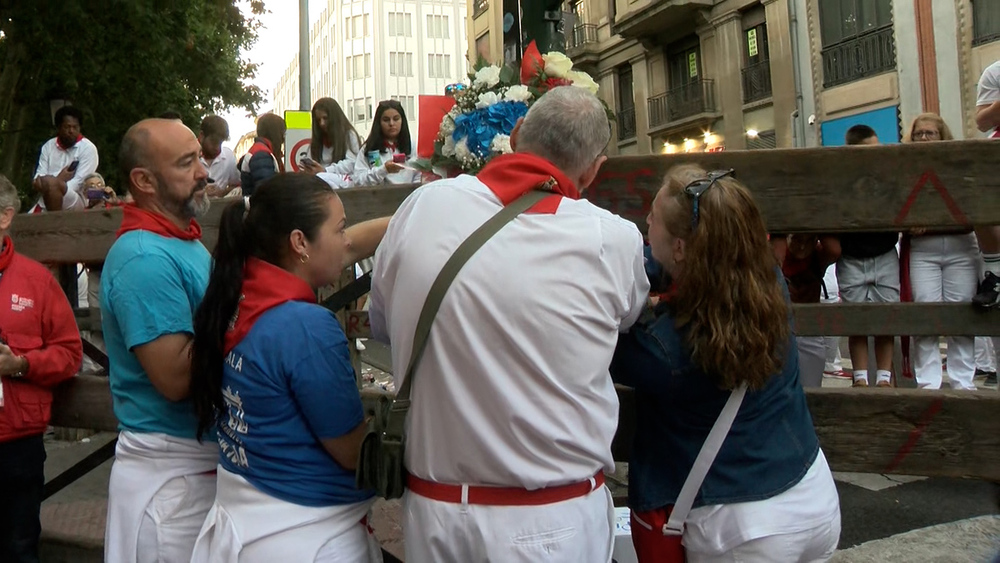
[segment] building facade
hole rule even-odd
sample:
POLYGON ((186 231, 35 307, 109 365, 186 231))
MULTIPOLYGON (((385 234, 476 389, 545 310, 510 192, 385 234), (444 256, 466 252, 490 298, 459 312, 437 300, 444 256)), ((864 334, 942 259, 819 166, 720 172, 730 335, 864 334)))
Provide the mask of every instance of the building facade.
MULTIPOLYGON (((843 144, 844 131, 856 122, 874 126, 884 142, 899 142, 911 119, 926 110, 942 114, 959 139, 979 135, 974 124, 976 83, 982 70, 1000 56, 1000 0, 570 0, 563 10, 568 55, 600 83, 601 95, 618 116, 614 147, 619 154, 644 154, 843 144)), ((511 43, 502 30, 516 15, 516 0, 470 0, 469 53, 498 62, 511 43)))
MULTIPOLYGON (((370 132, 376 104, 381 100, 396 99, 402 103, 409 122, 411 135, 416 143, 419 112, 417 96, 424 94, 444 94, 446 86, 465 79, 468 68, 466 58, 467 4, 466 0, 328 0, 327 6, 310 30, 310 93, 312 102, 322 97, 335 98, 364 138, 370 132)), ((297 55, 290 63, 272 93, 275 113, 299 109, 299 63, 297 55)))

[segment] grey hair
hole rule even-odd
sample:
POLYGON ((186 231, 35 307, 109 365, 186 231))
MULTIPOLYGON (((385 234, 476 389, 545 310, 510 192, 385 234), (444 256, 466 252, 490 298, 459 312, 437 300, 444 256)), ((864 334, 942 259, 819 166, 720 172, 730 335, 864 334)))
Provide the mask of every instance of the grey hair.
POLYGON ((98 173, 94 172, 85 177, 83 183, 86 184, 86 182, 93 178, 99 178, 102 183, 106 183, 102 175, 98 173))
POLYGON ((5 175, 0 174, 0 210, 9 208, 13 208, 16 213, 20 211, 21 203, 19 195, 16 188, 5 175))
POLYGON ((534 103, 524 119, 518 134, 518 150, 531 153, 549 160, 570 177, 575 177, 585 172, 605 148, 610 140, 610 128, 606 111, 600 100, 593 94, 582 88, 574 86, 560 86, 549 91, 534 103))

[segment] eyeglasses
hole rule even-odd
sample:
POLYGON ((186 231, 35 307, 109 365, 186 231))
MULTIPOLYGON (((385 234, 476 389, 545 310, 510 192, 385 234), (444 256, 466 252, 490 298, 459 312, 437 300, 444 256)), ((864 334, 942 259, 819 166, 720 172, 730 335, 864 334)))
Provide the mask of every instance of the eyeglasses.
POLYGON ((940 138, 940 132, 935 130, 920 130, 913 132, 912 139, 930 139, 932 140, 940 138))
POLYGON ((710 172, 707 178, 693 181, 684 188, 684 193, 693 197, 692 218, 692 230, 696 230, 699 220, 699 198, 719 180, 728 176, 735 177, 735 169, 719 170, 710 172))

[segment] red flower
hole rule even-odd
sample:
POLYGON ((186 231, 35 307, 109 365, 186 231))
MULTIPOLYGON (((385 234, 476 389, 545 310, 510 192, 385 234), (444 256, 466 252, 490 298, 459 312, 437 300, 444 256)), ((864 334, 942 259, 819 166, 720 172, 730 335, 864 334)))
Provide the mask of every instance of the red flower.
POLYGON ((547 78, 544 84, 546 90, 550 90, 557 87, 562 86, 568 86, 574 84, 571 80, 564 78, 559 78, 551 77, 547 78))
POLYGON ((531 83, 533 79, 538 77, 544 69, 544 62, 541 54, 536 45, 535 41, 531 41, 523 54, 521 66, 521 83, 527 85, 531 83))

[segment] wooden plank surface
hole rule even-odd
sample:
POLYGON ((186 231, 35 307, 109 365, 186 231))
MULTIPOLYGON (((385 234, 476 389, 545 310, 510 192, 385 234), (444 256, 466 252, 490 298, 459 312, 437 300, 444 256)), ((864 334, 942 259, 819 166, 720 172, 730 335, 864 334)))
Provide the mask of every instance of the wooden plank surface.
MULTIPOLYGON (((842 336, 865 335, 921 336, 1000 336, 1000 310, 982 311, 969 304, 939 303, 905 303, 897 304, 793 304, 796 326, 796 333, 800 336, 842 336)), ((348 317, 345 330, 349 338, 370 338, 371 334, 367 311, 351 311, 348 317)))
POLYGON ((108 378, 91 375, 79 375, 55 388, 50 426, 73 428, 81 428, 114 432, 118 431, 118 422, 114 414, 108 378))
MULTIPOLYGON (((594 184, 584 192, 584 197, 635 222, 644 232, 646 212, 668 169, 676 164, 695 163, 707 169, 734 168, 740 180, 750 187, 772 231, 822 232, 923 227, 946 227, 961 224, 1000 224, 1000 178, 992 166, 1000 157, 1000 144, 974 140, 871 147, 845 147, 641 156, 609 158, 594 184)), ((20 252, 44 262, 100 262, 112 244, 121 219, 120 209, 17 216, 11 230, 20 252)), ((391 214, 415 186, 385 186, 339 190, 351 222, 391 214)), ((213 249, 223 204, 217 201, 202 222, 206 247, 213 249)))
MULTIPOLYGON (((121 222, 123 212, 119 209, 18 215, 13 224, 11 233, 18 251, 36 260, 48 263, 67 263, 71 262, 92 263, 102 262, 115 239, 115 234, 121 222)), ((391 214, 416 186, 381 186, 372 188, 355 188, 338 192, 344 202, 349 221, 356 222, 391 214)), ((221 215, 230 200, 214 200, 208 213, 199 220, 203 230, 203 242, 210 251, 215 247, 221 215)))
MULTIPOLYGON (((995 393, 886 389, 845 389, 809 389, 806 394, 820 441, 832 468, 838 471, 849 471, 914 475, 967 477, 1000 480, 1000 416, 1000 395, 995 393)), ((55 426, 113 431, 117 430, 107 378, 79 376, 57 388, 51 425, 55 426)), ((619 430, 612 445, 616 460, 627 461, 635 428, 633 391, 619 386, 618 391, 621 404, 619 430)), ((361 392, 366 412, 373 413, 376 404, 390 401, 392 394, 367 389, 361 392)))

